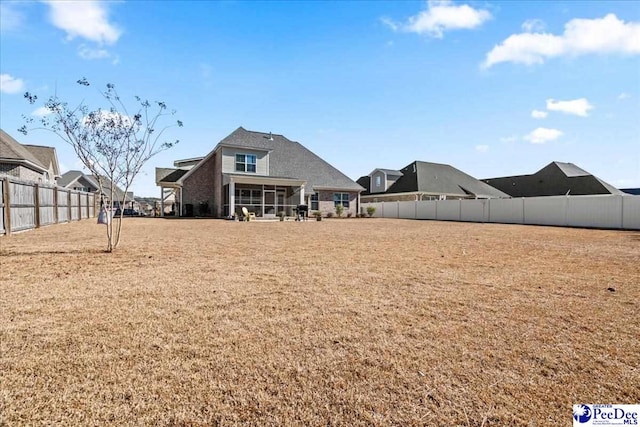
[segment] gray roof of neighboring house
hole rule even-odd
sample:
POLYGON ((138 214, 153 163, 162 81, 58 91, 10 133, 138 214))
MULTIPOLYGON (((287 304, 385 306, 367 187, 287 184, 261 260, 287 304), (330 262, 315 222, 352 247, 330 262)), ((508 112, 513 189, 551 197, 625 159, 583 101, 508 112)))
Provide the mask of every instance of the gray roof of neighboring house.
MULTIPOLYGON (((350 191, 360 191, 364 189, 348 177, 299 143, 288 139, 282 135, 251 131, 240 127, 219 142, 218 146, 228 146, 241 147, 269 151, 269 177, 285 177, 306 180, 306 186, 308 190, 323 188, 350 191)), ((197 164, 192 170, 197 169, 197 164)))
MULTIPOLYGON (((84 180, 94 188, 98 191, 99 187, 99 183, 97 178, 90 174, 86 174, 80 171, 72 170, 62 175, 58 181, 58 185, 62 187, 67 188, 76 181, 84 180)), ((122 195, 126 196, 124 201, 129 201, 133 200, 133 192, 127 192, 125 195, 122 190, 116 185, 114 189, 115 197, 115 200, 122 200, 122 195)), ((103 193, 107 198, 112 200, 114 199, 111 195, 110 188, 111 181, 106 176, 102 176, 103 186, 103 193)))
POLYGON ((573 195, 608 194, 621 195, 625 193, 572 163, 553 161, 533 174, 483 179, 483 181, 509 194, 513 197, 528 197, 562 195, 568 194, 573 195))
POLYGON ((449 165, 419 161, 415 161, 401 170, 403 175, 385 192, 380 194, 387 194, 411 192, 418 192, 438 195, 442 194, 447 195, 466 197, 472 196, 486 198, 505 198, 510 196, 449 165))
POLYGON ((48 147, 44 146, 34 145, 26 144, 28 145, 24 145, 39 161, 44 167, 48 169, 51 164, 53 171, 55 176, 60 176, 60 171, 56 151, 54 147, 48 147))
POLYGON ((81 171, 73 170, 64 173, 57 181, 58 185, 65 188, 82 176, 84 175, 81 171))
POLYGON ((376 171, 380 171, 383 172, 389 176, 402 176, 403 174, 401 171, 389 169, 377 168, 372 173, 376 171))
POLYGON ((553 163, 568 177, 587 176, 592 175, 574 164, 570 163, 554 161, 553 163))
POLYGON ((182 176, 186 174, 189 170, 185 169, 167 168, 156 168, 155 172, 156 176, 155 180, 157 185, 161 182, 170 183, 174 183, 178 181, 182 176))
POLYGON ((627 194, 634 195, 640 195, 640 188, 627 188, 623 189, 621 189, 619 190, 627 194))
POLYGON ((48 170, 48 166, 44 166, 37 157, 23 145, 16 140, 1 129, 0 130, 0 161, 4 160, 12 162, 22 162, 29 166, 34 167, 39 170, 44 171, 48 170))

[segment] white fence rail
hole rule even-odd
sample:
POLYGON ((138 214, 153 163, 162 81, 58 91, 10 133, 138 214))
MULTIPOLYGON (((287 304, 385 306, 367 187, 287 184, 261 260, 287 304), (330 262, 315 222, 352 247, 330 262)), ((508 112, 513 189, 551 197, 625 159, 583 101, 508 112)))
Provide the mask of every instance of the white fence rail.
POLYGON ((75 191, 43 184, 21 181, 3 176, 0 180, 0 235, 36 228, 43 226, 94 217, 96 199, 94 194, 75 191))
POLYGON ((559 196, 504 199, 469 200, 407 201, 366 203, 361 204, 364 212, 369 205, 377 208, 373 217, 413 219, 520 224, 561 226, 640 230, 640 196, 596 195, 598 196, 559 196))

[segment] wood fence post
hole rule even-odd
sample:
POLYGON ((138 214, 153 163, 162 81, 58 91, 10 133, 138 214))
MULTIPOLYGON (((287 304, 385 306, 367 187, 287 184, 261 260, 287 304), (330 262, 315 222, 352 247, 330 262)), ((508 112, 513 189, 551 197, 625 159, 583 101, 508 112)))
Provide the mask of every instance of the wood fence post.
POLYGON ((34 187, 34 191, 35 221, 35 228, 39 228, 40 226, 41 219, 40 218, 40 201, 39 188, 39 184, 35 182, 34 187))
POLYGON ((11 235, 11 217, 10 213, 11 205, 10 194, 9 187, 11 183, 9 179, 5 179, 2 188, 3 193, 4 209, 4 221, 5 235, 11 235))
POLYGON ((58 213, 58 188, 57 185, 54 189, 53 203, 54 207, 54 224, 58 224, 59 220, 58 213))

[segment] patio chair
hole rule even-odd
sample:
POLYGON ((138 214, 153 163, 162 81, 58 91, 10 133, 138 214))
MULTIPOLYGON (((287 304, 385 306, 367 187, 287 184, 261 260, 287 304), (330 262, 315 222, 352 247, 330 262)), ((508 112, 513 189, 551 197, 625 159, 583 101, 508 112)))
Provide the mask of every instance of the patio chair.
POLYGON ((244 221, 248 221, 255 220, 256 216, 255 217, 255 213, 251 212, 248 211, 246 207, 242 207, 242 212, 244 216, 244 221))

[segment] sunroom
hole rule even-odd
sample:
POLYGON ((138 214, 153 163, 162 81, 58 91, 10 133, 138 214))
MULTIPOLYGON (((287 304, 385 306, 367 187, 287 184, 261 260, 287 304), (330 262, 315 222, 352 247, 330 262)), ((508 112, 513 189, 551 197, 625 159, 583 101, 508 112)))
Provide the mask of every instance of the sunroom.
POLYGON ((299 205, 305 203, 305 180, 273 177, 223 174, 223 190, 224 200, 223 209, 225 217, 235 216, 241 218, 243 206, 247 209, 249 213, 253 213, 256 217, 271 218, 282 215, 291 217, 295 215, 294 209, 299 205))

